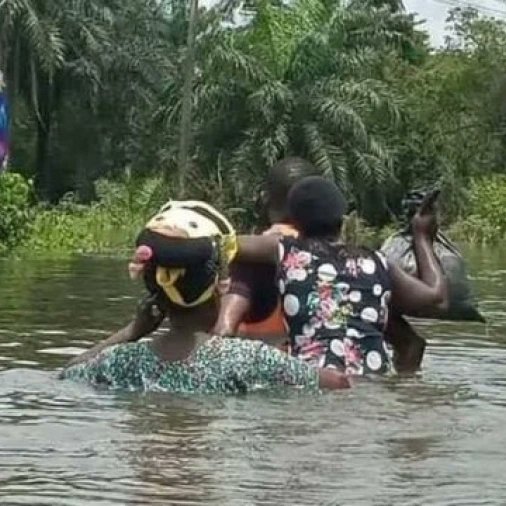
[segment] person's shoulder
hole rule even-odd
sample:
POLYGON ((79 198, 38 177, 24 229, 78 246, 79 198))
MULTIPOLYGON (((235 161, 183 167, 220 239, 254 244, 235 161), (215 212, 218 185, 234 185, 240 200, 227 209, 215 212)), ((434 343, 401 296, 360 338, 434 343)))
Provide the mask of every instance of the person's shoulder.
POLYGON ((213 347, 220 348, 223 350, 233 351, 235 353, 255 354, 266 346, 273 349, 275 348, 266 345, 261 339, 250 339, 239 337, 229 336, 225 337, 217 336, 213 336, 207 341, 207 345, 213 347))
POLYGON ((365 260, 373 261, 379 269, 384 271, 388 271, 388 262, 385 256, 381 251, 373 249, 367 246, 361 245, 357 246, 353 245, 349 245, 343 244, 342 246, 344 254, 346 257, 354 259, 361 262, 365 260))
POLYGON ((141 342, 126 343, 118 344, 110 347, 100 352, 97 356, 96 359, 104 364, 121 363, 126 363, 132 360, 137 360, 142 356, 152 356, 152 351, 146 342, 140 341, 141 342))
POLYGON ((372 253, 377 261, 379 261, 379 262, 385 270, 388 270, 389 266, 387 258, 383 252, 379 250, 373 250, 372 253))
POLYGON ((263 232, 263 235, 279 235, 285 237, 298 237, 299 234, 295 227, 287 223, 275 223, 268 229, 263 232))
POLYGON ((122 349, 125 345, 117 344, 102 350, 93 356, 83 361, 68 367, 62 372, 61 377, 65 379, 84 380, 93 384, 103 382, 104 377, 109 377, 110 370, 113 370, 121 357, 122 349))
POLYGON ((388 270, 388 264, 386 256, 379 250, 373 249, 366 246, 360 246, 358 249, 358 256, 372 260, 381 270, 388 270))
POLYGON ((353 256, 358 256, 364 258, 370 258, 377 262, 381 262, 386 268, 387 264, 386 258, 381 251, 364 245, 353 246, 345 245, 346 250, 353 256))

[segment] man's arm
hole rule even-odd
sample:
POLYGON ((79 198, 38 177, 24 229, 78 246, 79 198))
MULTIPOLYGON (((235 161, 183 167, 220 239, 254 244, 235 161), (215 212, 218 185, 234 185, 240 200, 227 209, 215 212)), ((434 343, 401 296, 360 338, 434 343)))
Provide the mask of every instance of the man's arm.
POLYGON ((392 284, 392 298, 391 305, 398 313, 414 316, 423 311, 429 311, 435 308, 446 310, 449 302, 448 293, 448 284, 440 265, 433 251, 433 240, 437 231, 437 219, 433 203, 438 194, 433 192, 422 205, 411 221, 415 255, 419 279, 404 272, 401 268, 394 264, 390 264, 390 272, 392 284))
POLYGON ((419 336, 415 330, 403 317, 393 312, 388 319, 388 324, 385 335, 385 340, 392 345, 394 353, 393 357, 395 368, 398 373, 414 373, 420 368, 426 346, 426 341, 423 337, 419 336))

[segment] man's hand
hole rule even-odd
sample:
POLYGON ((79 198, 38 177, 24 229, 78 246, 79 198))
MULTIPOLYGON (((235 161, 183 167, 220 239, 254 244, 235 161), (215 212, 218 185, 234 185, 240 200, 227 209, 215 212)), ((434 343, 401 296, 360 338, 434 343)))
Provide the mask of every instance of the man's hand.
POLYGON ((413 236, 421 237, 422 236, 426 237, 432 240, 436 235, 438 228, 438 222, 435 204, 440 192, 436 190, 427 195, 418 210, 411 220, 411 224, 413 236))

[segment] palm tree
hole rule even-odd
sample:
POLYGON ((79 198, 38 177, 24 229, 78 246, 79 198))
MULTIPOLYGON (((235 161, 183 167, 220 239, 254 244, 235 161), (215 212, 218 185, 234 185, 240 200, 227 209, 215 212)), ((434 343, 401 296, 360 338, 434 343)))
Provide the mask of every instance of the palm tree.
POLYGON ((385 7, 389 8, 392 12, 396 12, 404 10, 404 5, 403 0, 352 0, 351 6, 356 7, 362 8, 366 7, 381 8, 385 7))
MULTIPOLYGON (((290 5, 277 5, 267 0, 259 0, 251 24, 239 29, 223 28, 217 23, 199 36, 198 53, 198 78, 195 84, 196 154, 201 170, 207 168, 206 178, 215 170, 218 163, 229 168, 229 180, 239 198, 251 195, 251 186, 263 178, 266 168, 285 155, 296 154, 309 158, 325 173, 335 178, 358 199, 363 199, 369 189, 385 183, 394 177, 392 150, 382 132, 386 126, 400 119, 400 99, 391 93, 381 77, 385 56, 399 49, 406 36, 398 27, 410 22, 403 13, 392 13, 390 8, 364 8, 345 6, 339 1, 317 0, 296 0, 290 5)), ((173 96, 173 101, 164 108, 165 118, 177 117, 178 99, 173 96)))
POLYGON ((3 64, 6 70, 8 87, 12 99, 22 97, 30 107, 37 131, 37 144, 36 163, 42 187, 51 190, 51 175, 47 161, 49 140, 51 137, 55 111, 58 107, 65 89, 74 86, 82 89, 85 84, 87 88, 86 94, 97 89, 100 78, 99 56, 103 54, 107 40, 106 28, 109 12, 103 2, 91 0, 72 1, 56 0, 49 2, 41 0, 6 0, 0 3, 0 18, 5 20, 6 31, 3 35, 3 64))
POLYGON ((42 194, 53 200, 66 187, 68 178, 89 179, 85 167, 100 162, 97 158, 100 149, 107 150, 111 156, 103 164, 107 169, 110 163, 125 166, 136 156, 132 151, 139 151, 144 119, 149 115, 154 92, 170 64, 170 40, 173 35, 166 22, 184 2, 177 0, 132 0, 128 2, 117 0, 4 0, 0 2, 0 22, 4 28, 0 33, 0 66, 5 68, 9 93, 13 102, 16 98, 28 106, 36 135, 36 179, 42 194), (86 153, 91 150, 97 152, 92 161, 86 153), (62 156, 68 160, 66 168, 57 169, 63 164, 62 156), (63 136, 65 142, 59 142, 58 136, 63 136), (73 132, 71 139, 66 135, 68 131, 73 132))

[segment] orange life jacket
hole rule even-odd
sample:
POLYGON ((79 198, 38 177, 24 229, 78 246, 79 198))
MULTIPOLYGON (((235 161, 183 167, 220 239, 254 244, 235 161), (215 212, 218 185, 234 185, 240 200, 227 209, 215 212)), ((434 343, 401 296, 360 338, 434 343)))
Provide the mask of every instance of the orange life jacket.
POLYGON ((244 322, 240 324, 239 329, 240 334, 259 338, 273 336, 279 336, 286 335, 286 331, 284 321, 284 317, 279 300, 276 308, 268 317, 261 321, 252 323, 246 323, 244 322))

